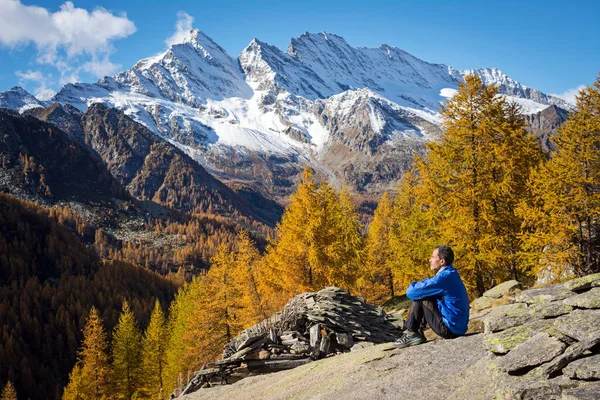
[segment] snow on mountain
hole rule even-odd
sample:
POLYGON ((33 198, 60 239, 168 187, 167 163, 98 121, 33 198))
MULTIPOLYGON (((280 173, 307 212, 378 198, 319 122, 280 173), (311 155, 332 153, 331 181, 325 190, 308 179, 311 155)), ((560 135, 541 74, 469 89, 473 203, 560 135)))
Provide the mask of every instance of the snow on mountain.
MULTIPOLYGON (((130 69, 92 84, 81 83, 65 85, 51 101, 72 105, 84 111, 95 102, 120 109, 164 139, 184 150, 213 173, 223 173, 234 179, 240 174, 251 179, 255 174, 274 185, 283 184, 281 176, 291 177, 307 163, 334 179, 339 178, 338 168, 347 179, 359 179, 364 182, 393 177, 409 164, 413 154, 422 150, 426 141, 434 139, 440 132, 440 106, 454 94, 466 75, 477 74, 487 84, 497 84, 504 95, 522 105, 526 113, 535 113, 551 105, 569 107, 562 100, 527 87, 494 69, 460 71, 445 65, 425 62, 393 46, 383 45, 378 48, 354 48, 339 36, 325 33, 313 34, 306 33, 292 40, 286 52, 254 38, 236 60, 204 33, 194 28, 183 42, 172 45, 163 53, 141 60, 130 69)), ((0 106, 19 110, 46 105, 19 87, 0 93, 0 106)))
POLYGON ((292 40, 287 52, 321 77, 328 86, 336 89, 337 93, 350 89, 368 88, 392 101, 405 106, 423 108, 429 108, 434 112, 438 112, 439 104, 443 99, 438 95, 441 89, 447 87, 457 87, 461 75, 445 65, 427 63, 395 47, 384 45, 376 49, 351 47, 344 39, 336 35, 324 33, 316 34, 306 33, 292 40))
POLYGON ((236 60, 228 55, 225 50, 196 28, 189 35, 183 43, 173 45, 161 55, 141 60, 130 70, 118 74, 113 78, 120 90, 126 88, 130 91, 152 97, 158 97, 192 106, 198 106, 206 99, 216 99, 220 100, 233 97, 248 98, 252 96, 252 90, 247 84, 236 60))
POLYGON ((528 114, 541 111, 544 107, 540 109, 530 102, 522 102, 516 99, 526 99, 541 105, 555 105, 567 109, 572 109, 572 106, 563 100, 555 96, 547 95, 535 89, 529 88, 506 75, 496 68, 483 68, 479 69, 473 69, 461 71, 463 77, 470 75, 476 75, 480 77, 484 84, 489 85, 495 85, 499 86, 499 93, 507 95, 510 100, 515 100, 520 104, 525 107, 525 112, 528 114))
POLYGON ((39 107, 44 107, 48 104, 41 101, 19 86, 17 86, 0 93, 0 107, 15 110, 21 113, 29 109, 39 107))
POLYGON ((328 86, 318 74, 302 63, 275 47, 254 39, 242 52, 238 59, 248 82, 255 90, 266 91, 276 94, 285 91, 312 100, 328 97, 340 90, 328 86))

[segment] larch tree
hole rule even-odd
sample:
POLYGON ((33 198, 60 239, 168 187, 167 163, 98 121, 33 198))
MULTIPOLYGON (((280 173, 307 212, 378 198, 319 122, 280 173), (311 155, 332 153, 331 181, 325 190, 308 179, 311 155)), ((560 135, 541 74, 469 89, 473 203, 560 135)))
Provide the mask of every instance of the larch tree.
POLYGON ((276 228, 276 238, 267 246, 265 264, 265 270, 262 276, 272 292, 278 295, 271 296, 276 303, 273 307, 277 309, 281 308, 287 300, 296 294, 310 290, 313 286, 314 272, 309 258, 314 257, 319 225, 314 213, 319 209, 318 200, 317 185, 310 170, 306 168, 303 173, 297 191, 291 196, 291 200, 276 228))
POLYGON ((235 260, 234 280, 234 284, 240 291, 238 318, 241 326, 245 328, 254 324, 267 317, 260 294, 259 269, 260 254, 254 243, 250 238, 247 231, 242 230, 239 234, 237 240, 237 248, 234 256, 235 260))
POLYGON ((183 372, 186 379, 188 370, 192 372, 201 368, 203 364, 213 361, 221 354, 224 345, 243 328, 238 317, 240 294, 239 288, 235 286, 234 274, 235 262, 234 254, 226 245, 221 245, 212 259, 209 271, 204 275, 194 278, 189 287, 185 296, 177 300, 184 302, 183 331, 180 341, 182 348, 183 372))
POLYGON ((137 394, 141 387, 142 370, 141 349, 140 345, 141 341, 141 335, 133 314, 127 301, 123 301, 122 311, 114 331, 112 344, 113 360, 113 378, 115 386, 115 398, 131 400, 137 394))
POLYGON ((191 300, 192 293, 190 289, 199 278, 195 278, 190 284, 182 286, 176 295, 175 299, 171 302, 167 324, 167 334, 166 363, 163 384, 165 389, 165 393, 170 393, 181 384, 182 378, 181 374, 186 370, 186 361, 184 357, 186 350, 183 342, 183 338, 186 332, 186 321, 193 311, 193 303, 191 300))
POLYGON ((17 400, 17 393, 11 381, 8 381, 4 387, 1 394, 0 395, 0 400, 17 400))
POLYGON ((419 194, 421 186, 419 181, 413 172, 407 171, 402 178, 393 205, 391 216, 391 224, 388 243, 389 249, 389 255, 386 260, 386 267, 392 272, 394 286, 398 292, 405 291, 411 282, 421 280, 429 275, 428 260, 435 246, 439 245, 439 235, 432 222, 431 217, 419 194))
POLYGON ((268 272, 262 274, 270 284, 274 292, 279 294, 276 309, 281 308, 289 298, 300 292, 319 290, 328 285, 335 285, 347 290, 353 290, 360 272, 359 267, 363 241, 360 231, 361 226, 360 221, 349 195, 343 191, 339 195, 329 183, 315 184, 310 170, 306 169, 296 192, 291 198, 291 202, 285 211, 281 221, 276 230, 276 238, 268 246, 265 259, 265 267, 268 272))
POLYGON ((82 398, 96 400, 112 396, 112 374, 108 350, 108 345, 106 335, 97 309, 92 306, 84 330, 84 337, 78 357, 78 361, 70 376, 70 381, 63 395, 63 399, 78 399, 82 398))
MULTIPOLYGON (((364 247, 364 238, 361 232, 363 228, 360 218, 349 192, 345 189, 342 189, 337 197, 333 197, 334 202, 324 208, 332 221, 329 225, 333 226, 333 240, 329 251, 331 262, 328 266, 328 280, 325 285, 329 286, 334 285, 350 291, 355 289, 357 280, 364 270, 362 270, 364 247)), ((319 286, 314 289, 321 289, 319 286)))
POLYGON ((509 103, 499 94, 497 86, 485 86, 478 76, 467 76, 455 96, 450 99, 442 110, 444 129, 439 141, 428 143, 429 155, 417 162, 418 175, 422 179, 424 199, 433 215, 442 240, 456 249, 461 273, 470 292, 476 292, 480 295, 488 288, 506 279, 519 279, 528 272, 519 268, 518 255, 520 248, 519 234, 522 220, 515 212, 518 203, 528 195, 527 184, 530 169, 539 162, 542 156, 541 150, 531 135, 524 130, 525 122, 517 105, 509 103))
POLYGON ((600 271, 600 75, 592 86, 582 89, 577 96, 576 110, 558 131, 556 137, 551 138, 556 150, 548 162, 540 164, 539 168, 533 171, 530 181, 533 194, 532 200, 522 202, 519 212, 525 220, 523 261, 534 267, 537 273, 549 269, 554 273, 554 277, 559 278, 572 268, 579 275, 600 271))
POLYGON ((166 362, 167 330, 165 316, 161 307, 160 303, 157 298, 155 305, 149 324, 144 334, 142 342, 142 367, 141 392, 146 396, 153 399, 162 399, 167 398, 164 389, 164 378, 166 362))
POLYGON ((394 285, 392 271, 389 266, 390 250, 390 236, 392 225, 393 204, 387 192, 385 192, 378 204, 374 214, 373 220, 370 224, 365 243, 364 270, 360 280, 360 285, 359 294, 369 302, 381 304, 395 295, 394 285))

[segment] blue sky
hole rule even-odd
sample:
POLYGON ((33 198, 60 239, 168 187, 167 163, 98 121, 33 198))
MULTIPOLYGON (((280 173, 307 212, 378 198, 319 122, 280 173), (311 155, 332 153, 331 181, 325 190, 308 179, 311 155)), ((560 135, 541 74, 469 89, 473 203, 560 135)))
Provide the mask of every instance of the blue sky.
POLYGON ((600 13, 600 1, 455 1, 282 1, 156 1, 148 0, 108 1, 0 0, 0 92, 18 84, 35 94, 45 90, 55 90, 68 81, 92 82, 104 75, 130 68, 137 60, 162 52, 167 46, 165 40, 175 33, 177 23, 193 22, 193 26, 203 31, 235 57, 254 37, 286 50, 291 38, 306 32, 324 32, 339 34, 352 46, 377 47, 384 43, 398 47, 426 61, 442 63, 461 69, 485 67, 495 67, 524 84, 547 93, 561 94, 592 83, 600 70, 600 25, 595 20, 600 13))

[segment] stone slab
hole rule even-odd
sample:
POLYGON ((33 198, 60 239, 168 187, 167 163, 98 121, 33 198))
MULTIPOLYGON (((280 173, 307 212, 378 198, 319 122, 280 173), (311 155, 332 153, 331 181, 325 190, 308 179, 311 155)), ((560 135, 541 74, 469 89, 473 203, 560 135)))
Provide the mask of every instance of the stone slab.
POLYGON ((592 287, 600 287, 600 273, 597 273, 574 279, 563 284, 565 288, 576 292, 588 289, 592 287))
POLYGON ((600 339, 595 339, 593 340, 588 340, 576 343, 567 348, 564 353, 542 367, 542 374, 547 377, 549 377, 561 370, 573 361, 583 357, 588 350, 600 343, 600 339))
POLYGON ((483 296, 483 297, 478 298, 471 303, 471 308, 475 309, 476 310, 480 310, 485 309, 491 307, 494 302, 496 299, 488 297, 483 296))
POLYGON ((500 370, 510 373, 525 368, 537 366, 551 360, 555 357, 563 352, 566 347, 564 343, 545 332, 541 332, 536 334, 526 341, 517 346, 506 355, 497 359, 496 364, 500 370))
POLYGON ((563 303, 576 307, 590 309, 600 309, 600 287, 597 287, 585 292, 565 299, 563 303))
POLYGON ((552 285, 544 287, 526 290, 521 292, 515 296, 515 302, 525 302, 529 304, 544 302, 563 300, 576 294, 576 293, 564 287, 564 285, 559 284, 557 285, 552 285))
POLYGON ((599 354, 579 359, 572 362, 563 369, 563 374, 573 379, 588 380, 600 380, 600 354, 599 354))
POLYGON ((579 341, 592 340, 600 338, 600 310, 575 310, 568 314, 558 317, 555 321, 555 327, 564 334, 579 341))
POLYGON ((565 304, 560 300, 555 302, 546 302, 536 303, 532 306, 515 309, 507 309, 506 312, 499 312, 489 315, 484 318, 484 333, 490 333, 500 331, 535 320, 555 317, 569 313, 573 308, 569 305, 565 304))
POLYGON ((546 332, 562 341, 566 341, 565 335, 554 327, 554 320, 546 320, 542 319, 529 322, 522 325, 513 327, 497 333, 485 334, 484 347, 487 350, 497 354, 504 354, 515 348, 520 344, 525 342, 539 332, 546 332))
POLYGON ((483 293, 483 296, 496 299, 503 297, 506 294, 510 293, 516 289, 520 288, 521 284, 515 280, 511 280, 500 284, 487 291, 483 293))
POLYGON ((565 389, 562 394, 561 400, 598 400, 600 397, 600 382, 593 382, 595 383, 583 384, 575 388, 565 389))

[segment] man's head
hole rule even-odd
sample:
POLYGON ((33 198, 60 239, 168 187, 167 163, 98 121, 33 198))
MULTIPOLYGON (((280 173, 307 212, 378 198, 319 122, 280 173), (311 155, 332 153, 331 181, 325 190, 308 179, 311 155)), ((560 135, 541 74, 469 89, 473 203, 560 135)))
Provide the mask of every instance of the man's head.
POLYGON ((454 260, 454 254, 452 249, 447 246, 443 245, 435 248, 429 261, 431 269, 436 272, 444 266, 451 265, 454 260))

